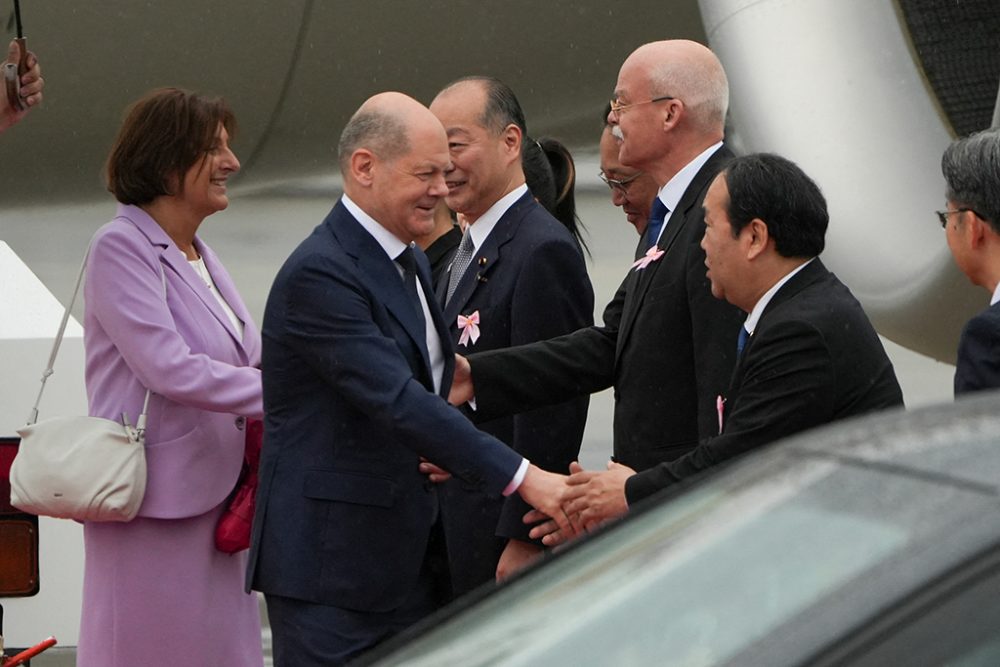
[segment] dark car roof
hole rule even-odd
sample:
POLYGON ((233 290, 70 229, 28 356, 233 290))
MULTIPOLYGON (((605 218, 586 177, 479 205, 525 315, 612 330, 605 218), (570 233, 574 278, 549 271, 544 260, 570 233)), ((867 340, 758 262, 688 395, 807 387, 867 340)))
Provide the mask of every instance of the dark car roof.
POLYGON ((575 664, 629 664, 642 651, 702 642, 723 657, 699 664, 801 664, 872 620, 889 613, 928 582, 1000 545, 1000 393, 986 395, 911 412, 900 410, 829 425, 780 442, 633 509, 629 519, 578 543, 495 592, 459 602, 374 654, 389 664, 432 664, 445 658, 453 664, 545 664, 572 646, 575 664), (751 639, 727 654, 717 645, 730 638, 724 626, 711 636, 688 636, 678 617, 693 613, 692 627, 766 616, 785 603, 796 611, 745 631, 751 639), (647 617, 663 614, 664 621, 650 625, 647 617), (631 585, 631 599, 615 598, 631 585), (756 562, 773 552, 775 563, 756 562), (598 624, 591 616, 606 615, 598 624))

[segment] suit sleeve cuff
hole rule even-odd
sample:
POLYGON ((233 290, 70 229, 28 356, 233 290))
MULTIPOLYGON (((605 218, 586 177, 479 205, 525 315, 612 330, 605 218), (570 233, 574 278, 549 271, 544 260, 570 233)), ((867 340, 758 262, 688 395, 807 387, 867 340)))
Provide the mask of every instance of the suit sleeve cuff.
POLYGON ((526 458, 522 458, 521 464, 508 485, 504 489, 502 492, 503 497, 509 496, 518 490, 524 479, 528 470, 529 462, 526 458))

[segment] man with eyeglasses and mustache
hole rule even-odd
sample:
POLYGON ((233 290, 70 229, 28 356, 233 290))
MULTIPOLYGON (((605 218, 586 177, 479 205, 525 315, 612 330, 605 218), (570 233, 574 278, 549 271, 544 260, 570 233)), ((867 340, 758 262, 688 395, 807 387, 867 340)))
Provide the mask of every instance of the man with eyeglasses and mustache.
MULTIPOLYGON (((626 476, 684 456, 702 440, 719 434, 718 398, 726 389, 732 372, 743 314, 735 307, 713 297, 705 270, 705 254, 699 245, 704 229, 702 203, 707 187, 731 153, 723 144, 724 121, 728 104, 728 83, 720 61, 707 47, 684 39, 647 43, 632 53, 621 67, 608 121, 622 133, 618 159, 626 166, 647 172, 660 187, 649 221, 656 241, 629 269, 615 297, 605 310, 605 323, 544 342, 476 355, 456 363, 456 380, 449 398, 453 403, 476 396, 480 419, 562 400, 570 396, 615 387, 614 461, 608 467, 626 476)), ((621 503, 626 503, 630 496, 627 485, 621 503)), ((573 465, 575 474, 587 475, 573 465)))
POLYGON ((971 319, 962 330, 957 357, 954 390, 956 395, 1000 387, 1000 221, 1000 131, 993 129, 954 141, 943 154, 942 171, 946 181, 947 210, 936 212, 945 231, 949 248, 957 265, 973 284, 983 287, 992 294, 990 306, 971 319))
POLYGON ((610 187, 612 204, 623 209, 629 223, 633 225, 640 238, 636 251, 636 260, 646 252, 651 243, 645 236, 652 203, 657 194, 658 187, 652 177, 642 171, 624 166, 618 159, 618 155, 621 142, 620 133, 614 126, 608 124, 607 119, 611 112, 611 104, 605 106, 603 118, 603 129, 600 141, 600 178, 610 187))

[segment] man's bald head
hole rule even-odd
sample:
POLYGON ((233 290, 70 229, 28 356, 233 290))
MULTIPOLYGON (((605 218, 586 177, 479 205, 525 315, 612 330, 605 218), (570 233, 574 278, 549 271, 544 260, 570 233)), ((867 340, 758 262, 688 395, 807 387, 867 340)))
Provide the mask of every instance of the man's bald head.
POLYGON ((623 69, 629 65, 641 67, 647 74, 652 96, 670 95, 683 101, 687 112, 693 122, 705 131, 723 131, 729 100, 728 80, 720 61, 710 49, 699 43, 688 40, 666 40, 644 44, 636 49, 623 64, 623 69))
POLYGON ((396 92, 378 94, 366 101, 352 117, 343 131, 338 149, 345 195, 373 219, 403 242, 408 243, 430 232, 434 225, 434 209, 448 191, 444 175, 449 168, 448 140, 442 125, 428 109, 412 98, 396 92))
POLYGON ((421 104, 409 96, 396 92, 384 92, 367 99, 350 119, 342 132, 338 147, 338 157, 342 175, 347 175, 351 155, 360 148, 365 148, 387 161, 392 161, 410 150, 409 129, 414 123, 418 124, 432 122, 439 125, 433 115, 421 104))

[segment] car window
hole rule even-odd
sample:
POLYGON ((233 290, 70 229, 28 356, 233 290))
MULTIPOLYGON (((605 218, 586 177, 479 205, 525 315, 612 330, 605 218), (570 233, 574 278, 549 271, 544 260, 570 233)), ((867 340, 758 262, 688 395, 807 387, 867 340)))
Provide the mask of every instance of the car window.
POLYGON ((768 484, 731 488, 723 477, 700 487, 605 534, 497 593, 399 654, 386 664, 541 665, 546 664, 659 665, 667 654, 671 665, 694 666, 720 664, 846 583, 862 579, 870 569, 973 510, 983 500, 975 492, 901 474, 846 465, 830 459, 796 462, 795 470, 782 474, 780 457, 760 459, 767 470, 768 484))
POLYGON ((1000 664, 1000 570, 997 552, 989 555, 986 569, 979 564, 964 564, 943 581, 934 581, 930 589, 893 613, 892 620, 881 623, 886 629, 881 629, 855 647, 842 649, 849 657, 823 663, 847 667, 881 667, 885 665, 905 665, 913 667, 995 667, 1000 664))

